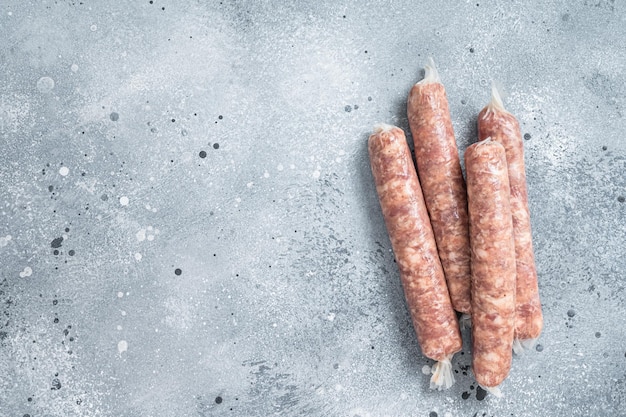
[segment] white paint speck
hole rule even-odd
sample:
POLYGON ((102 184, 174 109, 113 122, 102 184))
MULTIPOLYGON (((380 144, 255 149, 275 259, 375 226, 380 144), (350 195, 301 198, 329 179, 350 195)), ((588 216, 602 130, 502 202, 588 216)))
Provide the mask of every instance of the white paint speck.
POLYGON ((153 230, 153 226, 149 226, 145 229, 148 231, 152 231, 153 230))
POLYGON ((312 176, 314 179, 318 179, 319 178, 321 174, 319 170, 315 170, 312 174, 312 176))
POLYGON ((444 415, 444 417, 453 417, 453 416, 451 412, 446 412, 444 415))
POLYGON ((59 169, 59 174, 62 176, 67 176, 69 173, 69 168, 64 166, 59 169))
POLYGON ((90 26, 90 30, 93 32, 97 31, 97 25, 94 24, 90 26))
POLYGON ((129 198, 126 196, 122 196, 119 200, 120 204, 123 206, 128 206, 129 202, 129 198))
POLYGON ((120 325, 117 325, 116 329, 119 331, 120 331, 124 328, 120 325))
POLYGON ((428 365, 424 365, 422 368, 422 373, 425 375, 430 375, 431 373, 431 367, 428 365))
POLYGON ((45 76, 46 77, 41 77, 37 82, 37 89, 42 93, 48 93, 54 89, 55 83, 53 79, 49 77, 45 76))
POLYGON ((4 237, 0 237, 0 247, 3 247, 8 245, 9 241, 11 241, 12 237, 11 235, 8 235, 4 237))
POLYGON ((77 72, 79 68, 77 64, 72 64, 71 67, 71 71, 73 72, 77 72))
POLYGON ((284 170, 284 166, 282 164, 278 164, 277 169, 278 171, 282 171, 284 170))
POLYGON ((155 236, 151 234, 147 236, 147 240, 149 241, 153 241, 155 237, 155 236))
POLYGON ((340 384, 336 384, 334 388, 335 388, 335 391, 341 391, 343 388, 344 387, 340 384))
POLYGON ((331 313, 327 316, 327 320, 332 321, 330 322, 334 321, 335 317, 336 317, 335 313, 331 313))
POLYGON ((254 184, 253 182, 249 182, 246 184, 248 188, 251 188, 254 184))
POLYGON ((290 164, 289 168, 290 166, 290 169, 295 169, 295 165, 294 164, 290 164))
POLYGON ((33 272, 31 268, 27 266, 28 267, 25 267, 23 271, 19 273, 19 276, 22 278, 29 277, 31 276, 33 272))
POLYGON ((136 261, 141 261, 142 259, 142 254, 137 252, 137 253, 134 254, 134 257, 136 261))
POLYGON ((122 316, 126 316, 127 312, 126 314, 126 311, 122 310, 120 311, 122 316))
POLYGON ((120 298, 122 298, 124 295, 124 293, 120 291, 120 292, 117 293, 117 297, 120 298))
POLYGON ((140 242, 145 240, 146 238, 146 229, 140 229, 136 234, 136 239, 140 242))
POLYGON ((120 342, 119 340, 117 347, 120 354, 127 351, 128 349, 128 345, 127 341, 123 340, 121 340, 120 342))
POLYGON ((265 171, 263 175, 264 178, 269 178, 270 176, 269 172, 267 171, 265 171))

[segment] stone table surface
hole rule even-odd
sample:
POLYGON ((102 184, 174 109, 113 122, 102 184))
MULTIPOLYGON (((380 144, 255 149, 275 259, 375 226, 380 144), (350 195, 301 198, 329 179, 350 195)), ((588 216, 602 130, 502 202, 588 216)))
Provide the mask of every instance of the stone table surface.
POLYGON ((626 3, 612 0, 540 1, 279 1, 180 1, 2 0, 0 10, 0 416, 393 416, 397 417, 626 416, 626 168, 626 3), (453 358, 457 383, 448 391, 429 391, 425 368, 434 362, 421 355, 410 321, 369 168, 366 141, 375 123, 386 122, 407 129, 406 96, 429 56, 434 57, 446 88, 460 152, 476 139, 476 116, 487 102, 492 78, 504 86, 506 107, 518 117, 524 137, 531 215, 545 326, 536 350, 515 358, 500 400, 479 390, 471 374, 469 332, 464 331, 465 350, 453 358))

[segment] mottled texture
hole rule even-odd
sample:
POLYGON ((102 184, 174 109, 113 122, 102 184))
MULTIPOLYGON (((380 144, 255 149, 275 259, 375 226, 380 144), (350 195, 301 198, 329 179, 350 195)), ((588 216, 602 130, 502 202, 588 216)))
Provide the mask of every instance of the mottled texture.
POLYGON ((0 9, 0 343, 0 415, 43 417, 231 416, 422 417, 433 411, 440 417, 494 416, 623 417, 626 401, 626 326, 617 325, 626 312, 624 241, 626 236, 626 115, 626 7, 618 0, 459 2, 393 0, 334 1, 148 0, 127 1, 1 0, 0 9), (463 331, 464 349, 451 360, 457 383, 447 391, 431 392, 421 368, 430 362, 419 351, 370 170, 366 141, 374 124, 384 121, 409 131, 405 101, 428 56, 433 56, 445 85, 460 154, 477 138, 476 117, 489 98, 489 79, 496 79, 506 88, 506 108, 518 118, 524 140, 530 212, 545 327, 534 352, 514 357, 510 375, 501 387, 506 399, 478 396, 470 365, 469 329, 463 331), (60 248, 51 248, 51 241, 64 236, 60 248), (51 390, 55 377, 62 389, 51 390))
POLYGON ((402 130, 396 127, 386 126, 376 130, 368 140, 370 162, 383 216, 397 263, 407 303, 422 352, 426 357, 439 361, 450 359, 451 355, 461 350, 462 343, 456 316, 452 307, 444 275, 421 189, 405 136, 402 130))
POLYGON ((524 159, 523 141, 518 121, 514 116, 502 108, 489 105, 482 109, 478 116, 478 128, 479 140, 490 138, 504 146, 506 153, 506 157, 510 187, 510 201, 513 224, 513 230, 515 242, 516 266, 516 315, 515 338, 521 340, 536 339, 540 336, 543 325, 543 320, 533 248, 524 159))
POLYGON ((470 313, 470 257, 466 189, 461 169, 460 160, 454 133, 444 86, 439 83, 418 83, 411 88, 407 105, 408 119, 413 139, 417 169, 425 200, 437 244, 439 256, 443 267, 453 305, 456 310, 463 313, 470 313))
POLYGON ((505 149, 497 142, 487 140, 472 145, 465 151, 470 229, 472 274, 471 280, 472 302, 472 368, 477 382, 484 387, 495 387, 502 383, 509 373, 512 357, 512 349, 515 326, 515 305, 516 289, 515 250, 505 149))

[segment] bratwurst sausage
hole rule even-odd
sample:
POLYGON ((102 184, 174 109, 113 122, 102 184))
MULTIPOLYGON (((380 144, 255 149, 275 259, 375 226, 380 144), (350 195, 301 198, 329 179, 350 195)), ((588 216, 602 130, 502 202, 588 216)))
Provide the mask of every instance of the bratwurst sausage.
POLYGON ((515 343, 513 347, 516 353, 520 353, 525 349, 532 349, 536 340, 540 335, 543 325, 543 321, 536 268, 534 259, 524 160, 523 142, 518 121, 512 114, 505 110, 497 88, 493 85, 491 102, 479 113, 478 120, 479 141, 489 137, 505 147, 510 187, 510 197, 516 257, 516 312, 515 343))
POLYGON ((506 160, 504 147, 497 142, 488 139, 469 146, 465 153, 467 184, 472 271, 471 281, 472 311, 472 367, 477 383, 497 395, 500 391, 496 388, 508 375, 511 365, 515 323, 515 304, 516 286, 515 249, 509 192, 509 185, 506 160))
POLYGON ((448 388, 455 382, 450 362, 454 354, 462 349, 462 342, 457 319, 452 306, 420 185, 412 160, 404 132, 399 128, 388 125, 377 125, 369 139, 368 144, 371 167, 384 219, 399 270, 406 299, 421 350, 425 356, 438 362, 433 368, 430 387, 439 389, 448 388))
POLYGON ((470 315, 470 256, 466 190, 462 172, 445 90, 431 58, 425 68, 425 77, 411 88, 407 104, 407 111, 414 144, 416 162, 419 179, 428 211, 454 310, 470 315))

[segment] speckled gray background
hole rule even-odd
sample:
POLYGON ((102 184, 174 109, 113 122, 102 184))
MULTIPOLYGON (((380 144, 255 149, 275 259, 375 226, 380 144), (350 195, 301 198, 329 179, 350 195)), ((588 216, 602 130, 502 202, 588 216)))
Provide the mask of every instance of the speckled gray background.
POLYGON ((280 1, 2 1, 0 8, 0 404, 0 416, 398 416, 626 416, 625 248, 626 234, 626 5, 619 1, 594 0, 529 2, 300 1, 288 6, 280 1), (525 140, 531 212, 546 326, 538 350, 514 359, 511 375, 502 387, 505 399, 478 395, 469 369, 469 345, 453 360, 458 382, 449 392, 430 392, 422 367, 433 363, 421 356, 412 329, 369 170, 365 141, 374 123, 387 122, 406 128, 405 99, 428 55, 435 58, 447 90, 460 151, 475 139, 476 114, 487 103, 489 81, 496 78, 507 90, 506 105, 520 120, 525 140))

